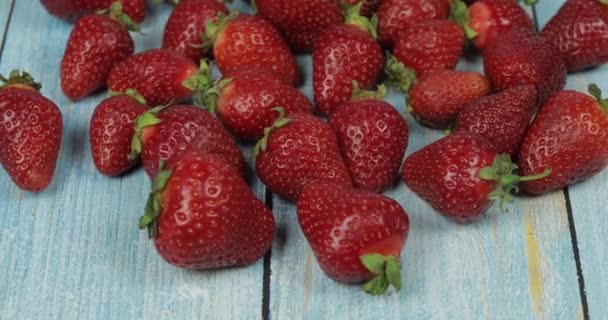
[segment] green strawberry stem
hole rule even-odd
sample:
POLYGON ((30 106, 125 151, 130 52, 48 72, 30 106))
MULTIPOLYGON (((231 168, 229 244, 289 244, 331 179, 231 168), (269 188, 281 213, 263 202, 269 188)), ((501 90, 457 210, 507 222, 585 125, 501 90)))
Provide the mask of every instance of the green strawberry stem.
POLYGON ((372 99, 375 100, 383 100, 387 93, 387 89, 385 85, 381 84, 377 86, 377 90, 363 90, 357 81, 353 80, 352 82, 353 86, 353 92, 351 97, 351 101, 364 100, 372 99))
POLYGON ((204 106, 211 112, 215 112, 218 98, 221 91, 230 81, 222 80, 214 81, 211 75, 211 69, 208 60, 204 59, 200 62, 199 72, 185 80, 182 84, 185 88, 191 89, 194 93, 194 103, 199 106, 204 106))
POLYGON ((360 259, 362 264, 371 272, 376 275, 376 276, 363 285, 363 290, 367 293, 373 295, 380 295, 384 293, 391 284, 398 292, 402 289, 401 268, 401 264, 398 257, 381 255, 381 254, 374 253, 361 256, 360 259))
POLYGON ((97 14, 103 15, 107 15, 113 19, 117 21, 127 28, 128 30, 133 31, 139 32, 140 30, 139 25, 135 22, 134 22, 130 16, 123 12, 123 6, 121 1, 114 1, 108 9, 98 11, 97 14))
POLYGON ((464 30, 465 34, 468 39, 473 39, 479 34, 469 26, 470 20, 470 13, 466 3, 460 0, 452 0, 451 7, 450 18, 460 26, 464 30))
POLYGON ((362 6, 365 2, 361 0, 358 4, 354 5, 346 3, 342 3, 340 4, 344 17, 344 23, 347 25, 351 25, 356 26, 370 33, 373 38, 376 39, 378 38, 377 32, 378 24, 378 17, 374 14, 371 19, 366 18, 360 14, 362 6))
POLYGON ((388 76, 387 83, 405 93, 408 93, 417 80, 416 72, 412 69, 408 68, 402 63, 393 55, 389 55, 385 69, 385 71, 388 76))
POLYGON ((590 84, 588 88, 588 92, 596 99, 601 107, 604 111, 604 112, 608 113, 608 98, 604 99, 603 97, 602 90, 595 84, 590 84))
POLYGON ((205 23, 205 33, 201 33, 200 37, 201 37, 203 44, 203 49, 208 50, 214 45, 222 31, 228 26, 231 21, 238 17, 239 13, 238 11, 232 11, 228 16, 222 12, 219 13, 216 22, 209 18, 205 23))
MULTIPOLYGON (((523 1, 526 5, 531 6, 535 5, 540 1, 538 0, 523 0, 523 1)), ((608 0, 600 0, 600 2, 607 1, 608 1, 608 0)), ((608 3, 608 2, 604 2, 607 3, 608 3)))
POLYGON ((110 91, 111 96, 127 96, 133 99, 139 103, 143 105, 147 105, 147 101, 145 99, 137 90, 132 88, 128 88, 123 92, 110 91))
POLYGON ((600 0, 600 3, 608 5, 608 0, 600 0))
POLYGON ((135 133, 132 140, 131 145, 131 152, 128 157, 129 160, 134 160, 141 154, 142 150, 142 144, 141 137, 142 139, 143 130, 147 127, 156 125, 162 122, 156 115, 168 106, 159 106, 149 110, 145 112, 136 119, 134 123, 134 129, 135 133))
POLYGON ((286 117, 284 108, 279 106, 272 109, 277 112, 279 116, 271 126, 264 129, 264 134, 262 138, 258 141, 253 149, 252 153, 251 158, 255 158, 261 152, 266 150, 268 145, 269 137, 272 132, 287 125, 290 121, 290 119, 286 117))
POLYGON ((152 190, 148 198, 144 212, 139 221, 139 228, 142 229, 146 228, 148 231, 149 238, 156 238, 158 234, 158 218, 161 214, 163 209, 163 199, 162 194, 172 174, 172 170, 164 170, 164 161, 161 161, 159 165, 159 172, 152 185, 152 190))
POLYGON ((513 173, 519 168, 515 163, 511 161, 511 157, 505 153, 501 155, 497 155, 492 165, 481 169, 478 175, 482 180, 494 181, 497 183, 497 187, 489 196, 489 200, 499 200, 501 209, 505 212, 504 205, 505 202, 512 203, 513 201, 511 194, 518 191, 518 184, 521 182, 525 182, 539 180, 543 179, 549 176, 552 172, 551 168, 547 168, 542 173, 530 176, 520 176, 513 173))
POLYGON ((0 82, 3 83, 0 87, 0 89, 8 88, 9 87, 14 86, 30 88, 34 90, 39 92, 42 87, 40 83, 35 81, 33 77, 28 73, 24 71, 16 70, 12 70, 9 74, 8 79, 0 74, 0 82))

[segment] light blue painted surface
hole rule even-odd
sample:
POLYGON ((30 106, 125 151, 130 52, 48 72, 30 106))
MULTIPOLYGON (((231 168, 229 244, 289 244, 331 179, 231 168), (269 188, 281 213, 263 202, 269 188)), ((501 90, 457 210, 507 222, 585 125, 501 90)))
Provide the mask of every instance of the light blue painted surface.
POLYGON ((10 12, 10 9, 13 2, 13 0, 4 0, 0 1, 0 46, 6 29, 10 12))

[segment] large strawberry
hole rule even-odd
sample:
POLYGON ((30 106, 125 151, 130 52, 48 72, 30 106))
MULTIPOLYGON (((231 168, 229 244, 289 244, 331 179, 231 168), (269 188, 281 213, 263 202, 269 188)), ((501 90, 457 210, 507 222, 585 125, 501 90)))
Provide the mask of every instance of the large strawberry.
MULTIPOLYGON (((99 10, 107 9, 115 0, 39 0, 49 13, 56 16, 64 19, 75 20, 83 15, 92 14, 99 10)), ((142 22, 146 15, 146 9, 145 0, 120 0, 124 7, 124 12, 137 22, 142 22)))
POLYGON ((138 93, 133 90, 127 90, 125 94, 120 94, 102 101, 94 110, 90 123, 89 134, 92 156, 95 165, 99 172, 108 176, 117 176, 126 172, 130 169, 137 163, 136 159, 128 157, 131 153, 131 145, 132 139, 135 133, 134 128, 134 123, 136 119, 148 109, 144 99, 138 93))
POLYGON ((260 179, 272 192, 292 201, 296 201, 305 187, 315 182, 324 181, 346 186, 352 186, 352 181, 347 168, 341 156, 338 142, 335 134, 330 126, 312 115, 304 113, 297 113, 288 117, 284 117, 282 108, 276 108, 281 115, 272 126, 265 130, 265 135, 258 143, 254 151, 256 158, 256 172, 260 179))
POLYGON ((458 114, 455 131, 462 131, 476 133, 490 140, 500 154, 506 153, 516 158, 520 146, 537 106, 537 92, 534 86, 527 85, 513 87, 506 90, 495 95, 482 97, 469 103, 463 107, 462 111, 458 114))
POLYGON ((400 169, 408 142, 408 128, 407 124, 398 111, 391 105, 382 100, 386 92, 386 88, 382 85, 377 92, 355 92, 351 100, 337 108, 330 118, 329 123, 336 133, 344 160, 356 187, 376 192, 381 192, 392 186, 396 180, 400 169))
POLYGON ((0 75, 0 80, 3 84, 0 89, 0 161, 17 186, 25 190, 36 192, 41 191, 49 185, 53 177, 60 148, 62 135, 63 125, 61 112, 53 102, 38 93, 41 87, 28 73, 15 70, 10 73, 8 80, 0 75))
POLYGON ((280 75, 285 82, 295 85, 300 83, 300 73, 293 54, 278 30, 260 16, 240 15, 235 12, 228 16, 220 13, 216 22, 208 21, 203 38, 204 43, 213 47, 213 54, 220 71, 224 73, 236 70, 246 66, 252 66, 271 70, 280 75))
POLYGON ((573 91, 562 91, 557 93, 549 99, 541 109, 530 127, 521 147, 519 159, 522 174, 535 174, 544 170, 548 167, 553 168, 553 174, 545 179, 524 183, 521 188, 526 192, 532 194, 541 194, 556 190, 587 179, 602 171, 608 164, 608 100, 601 98, 601 92, 597 86, 591 84, 590 92, 597 100, 585 94, 573 91))
POLYGON ((196 62, 196 63, 207 54, 205 47, 200 35, 205 32, 205 24, 210 19, 215 19, 220 12, 228 15, 229 12, 225 5, 219 0, 175 0, 178 2, 166 23, 162 43, 162 48, 172 51, 189 58, 196 62))
POLYGON ((318 183, 310 186, 305 189, 297 204, 297 214, 300 225, 322 269, 332 278, 340 282, 353 283, 368 281, 362 288, 367 292, 374 295, 383 294, 391 284, 398 292, 402 287, 400 256, 409 232, 409 218, 399 203, 387 197, 334 184, 318 183))
POLYGON ((61 86, 65 95, 73 101, 79 100, 99 89, 105 87, 108 75, 114 66, 134 53, 134 43, 128 31, 138 29, 129 16, 123 14, 121 2, 117 1, 108 9, 108 14, 99 14, 84 16, 77 21, 70 35, 61 64, 61 86))
POLYGON ((432 206, 435 210, 453 220, 465 223, 470 222, 478 218, 490 207, 494 200, 500 200, 502 207, 503 201, 512 201, 510 193, 516 190, 519 182, 543 178, 551 174, 549 167, 538 175, 529 177, 521 177, 514 174, 517 167, 510 159, 509 155, 499 155, 490 141, 476 134, 464 132, 456 132, 418 151, 406 159, 403 168, 403 177, 408 187, 432 206))
POLYGON ((192 269, 206 269, 247 265, 259 260, 270 247, 275 229, 275 223, 271 212, 251 191, 247 184, 234 168, 224 163, 222 159, 207 153, 188 152, 168 170, 161 171, 155 180, 144 214, 140 220, 140 228, 147 228, 159 255, 169 263, 177 267, 192 269))
POLYGON ((381 48, 375 40, 376 34, 375 23, 359 15, 361 4, 355 6, 343 5, 345 12, 345 24, 329 27, 318 38, 313 50, 313 83, 314 97, 317 108, 323 115, 330 115, 336 107, 349 100, 352 95, 352 82, 356 80, 362 88, 368 88, 375 84, 382 70, 383 56, 381 48))
POLYGON ((576 71, 599 65, 608 62, 608 2, 597 0, 567 0, 555 16, 547 23, 542 32, 561 52, 564 60, 569 71, 576 71))

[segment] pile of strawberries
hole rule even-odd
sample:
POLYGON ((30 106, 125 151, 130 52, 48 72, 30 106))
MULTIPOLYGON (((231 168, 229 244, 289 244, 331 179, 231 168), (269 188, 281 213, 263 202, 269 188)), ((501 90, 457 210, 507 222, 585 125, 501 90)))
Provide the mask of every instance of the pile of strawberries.
MULTIPOLYGON (((366 293, 381 294, 390 286, 401 289, 400 257, 411 223, 399 203, 380 194, 393 186, 400 175, 410 189, 448 218, 465 223, 479 218, 495 202, 509 202, 518 190, 538 196, 592 177, 608 165, 608 100, 603 100, 598 86, 590 85, 590 95, 563 89, 567 73, 590 68, 608 62, 608 4, 603 0, 569 0, 540 33, 535 32, 531 18, 516 0, 478 0, 467 3, 457 0, 349 0, 256 0, 257 16, 231 12, 218 0, 178 0, 166 26, 161 48, 135 54, 131 34, 145 17, 144 0, 41 1, 51 14, 76 21, 61 62, 61 84, 64 94, 75 102, 107 87, 113 95, 96 107, 90 123, 90 141, 95 167, 106 176, 120 176, 141 162, 153 183, 139 227, 147 229, 159 254, 173 266, 200 269, 247 265, 259 260, 270 247, 276 227, 272 212, 249 190, 246 160, 236 142, 254 143, 255 173, 272 192, 297 204, 297 218, 322 269, 337 282, 364 283, 366 293), (452 133, 403 160, 408 143, 408 126, 400 113, 383 99, 387 89, 379 83, 382 79, 404 92, 410 112, 423 125, 452 133), (293 52, 312 52, 314 104, 296 89, 302 77, 293 52), (483 55, 485 73, 454 70, 468 44, 483 55), (223 74, 218 80, 210 76, 210 58, 223 74)), ((61 141, 62 117, 54 103, 39 94, 40 86, 26 72, 13 71, 0 89, 0 160, 19 188, 40 192, 51 182, 61 141)))

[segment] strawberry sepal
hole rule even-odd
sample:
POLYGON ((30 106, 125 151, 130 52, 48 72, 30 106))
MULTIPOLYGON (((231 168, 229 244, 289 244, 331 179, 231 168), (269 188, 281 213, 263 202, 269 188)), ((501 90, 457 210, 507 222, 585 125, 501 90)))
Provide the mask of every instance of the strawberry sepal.
POLYGON ((274 131, 287 125, 291 120, 285 116, 285 111, 283 107, 278 106, 272 109, 277 112, 279 116, 272 125, 264 129, 264 134, 262 138, 258 141, 252 151, 251 158, 255 158, 259 154, 267 149, 270 134, 274 131))
POLYGON ((417 80, 416 72, 412 69, 408 68, 394 56, 390 55, 387 60, 385 70, 388 76, 387 83, 405 93, 409 92, 417 80))
POLYGON ((127 28, 128 30, 138 32, 140 31, 140 27, 128 14, 124 13, 123 8, 121 1, 114 1, 108 9, 98 11, 97 14, 106 15, 118 22, 127 28))
POLYGON ((159 165, 159 172, 152 185, 152 190, 147 201, 144 213, 140 218, 139 223, 139 229, 148 229, 148 234, 151 239, 156 238, 158 234, 158 221, 163 209, 163 201, 162 194, 172 174, 172 170, 164 170, 164 163, 162 160, 159 165))
POLYGON ((470 13, 466 3, 460 0, 453 0, 451 7, 450 18, 460 26, 463 30, 465 34, 468 39, 474 39, 479 34, 469 26, 470 20, 470 13))
POLYGON ((33 77, 28 73, 24 71, 16 70, 12 70, 9 74, 8 78, 3 77, 5 76, 0 75, 0 82, 3 83, 0 87, 0 89, 3 89, 14 86, 19 87, 26 89, 31 89, 39 92, 42 87, 40 83, 35 81, 33 77))
POLYGON ((137 90, 132 88, 128 88, 123 92, 110 91, 110 95, 114 97, 117 96, 127 96, 131 98, 139 103, 143 105, 147 105, 147 101, 146 100, 137 90))
POLYGON ((603 98, 603 94, 601 89, 596 85, 598 84, 590 84, 588 88, 588 90, 589 94, 595 98, 604 112, 608 113, 608 98, 603 98))
POLYGON ((362 6, 365 3, 362 1, 355 5, 344 2, 340 4, 344 17, 344 23, 347 25, 352 25, 360 28, 369 33, 374 39, 378 38, 377 30, 378 26, 378 17, 374 14, 371 19, 370 19, 360 14, 362 6))
POLYGON ((239 13, 237 11, 233 11, 228 15, 222 12, 218 13, 217 20, 214 21, 210 19, 205 22, 205 32, 200 35, 203 45, 203 49, 208 50, 212 48, 220 34, 228 25, 231 21, 238 17, 239 13))
POLYGON ((198 72, 181 83, 184 87, 194 92, 193 96, 193 100, 196 105, 206 107, 211 112, 215 112, 217 102, 217 98, 219 95, 219 91, 215 88, 217 83, 212 79, 210 66, 208 60, 205 59, 201 60, 198 72))
POLYGON ((401 264, 398 258, 393 256, 386 256, 375 253, 372 254, 367 254, 360 257, 360 261, 366 268, 369 271, 376 275, 370 280, 363 284, 363 290, 367 293, 373 295, 381 295, 392 285, 398 293, 402 287, 401 268, 401 264))
POLYGON ((145 112, 136 119, 134 123, 134 129, 135 133, 132 140, 131 145, 131 153, 128 157, 129 160, 134 160, 141 154, 142 150, 142 139, 143 130, 147 127, 159 124, 161 121, 156 115, 167 106, 160 106, 151 109, 145 112))
POLYGON ((382 84, 378 85, 376 90, 363 90, 357 81, 353 80, 352 82, 353 86, 353 92, 351 97, 351 101, 366 100, 383 100, 387 94, 387 90, 386 86, 382 84))

